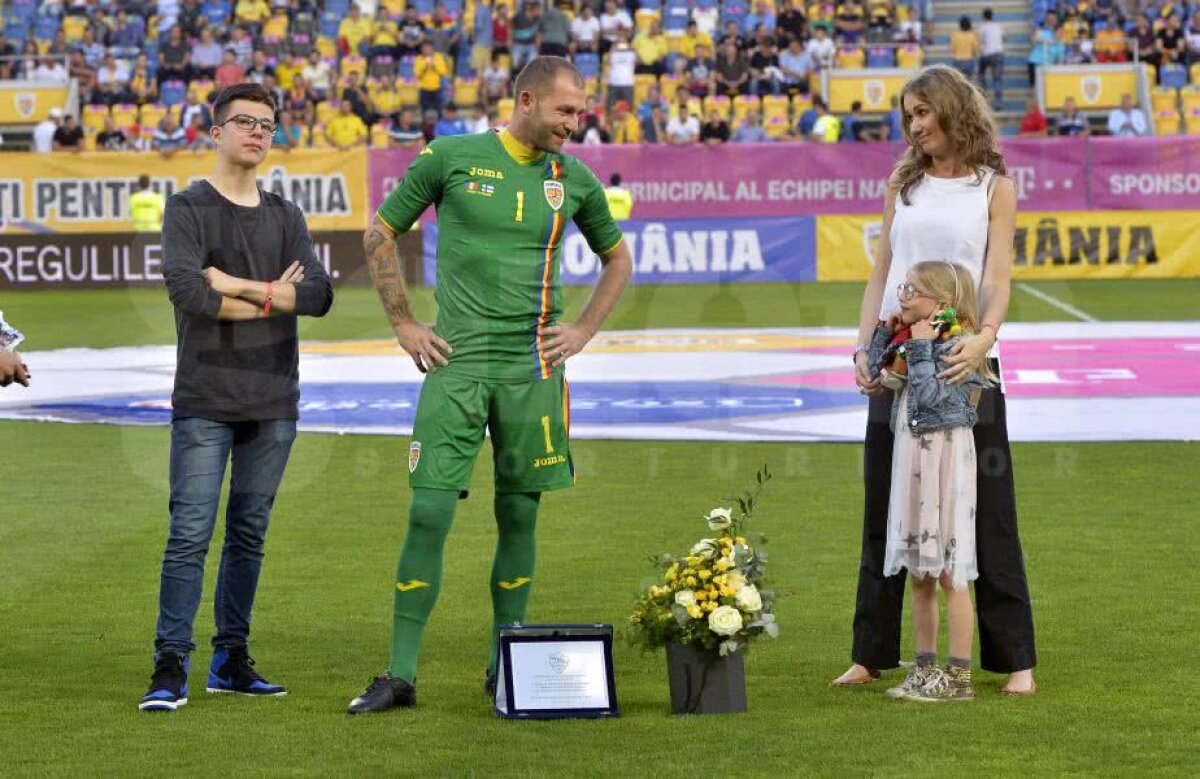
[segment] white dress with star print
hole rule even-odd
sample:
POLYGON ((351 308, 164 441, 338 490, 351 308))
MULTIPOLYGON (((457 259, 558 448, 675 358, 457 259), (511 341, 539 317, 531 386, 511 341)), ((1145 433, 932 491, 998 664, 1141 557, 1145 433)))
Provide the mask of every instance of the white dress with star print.
POLYGON ((975 537, 976 489, 976 455, 972 428, 966 425, 914 436, 908 430, 908 386, 900 397, 895 428, 884 575, 893 576, 906 568, 911 576, 921 578, 950 573, 955 590, 978 578, 975 537))

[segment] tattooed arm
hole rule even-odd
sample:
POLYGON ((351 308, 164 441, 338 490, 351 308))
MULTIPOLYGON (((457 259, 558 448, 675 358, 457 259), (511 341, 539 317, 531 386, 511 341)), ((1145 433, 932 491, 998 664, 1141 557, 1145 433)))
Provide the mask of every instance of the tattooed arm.
POLYGON ((447 357, 452 351, 451 347, 428 327, 417 321, 412 313, 394 234, 388 226, 377 218, 364 235, 364 246, 367 264, 387 317, 400 345, 412 358, 416 366, 422 373, 431 372, 448 363, 447 357))

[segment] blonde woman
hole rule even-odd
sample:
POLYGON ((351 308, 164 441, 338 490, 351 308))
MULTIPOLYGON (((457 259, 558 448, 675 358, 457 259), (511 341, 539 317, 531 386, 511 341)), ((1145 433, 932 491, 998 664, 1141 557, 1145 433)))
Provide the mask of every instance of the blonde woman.
MULTIPOLYGON (((981 311, 977 332, 957 341, 937 377, 959 384, 987 367, 999 376, 996 340, 1008 308, 1017 194, 996 144, 995 126, 984 96, 961 72, 944 65, 923 68, 902 90, 903 134, 909 148, 893 172, 885 201, 883 234, 873 271, 863 296, 855 361, 857 385, 871 399, 864 451, 865 506, 862 551, 854 627, 853 666, 832 683, 839 686, 868 683, 899 663, 904 577, 883 575, 894 438, 889 423, 892 394, 869 371, 869 341, 878 322, 901 310, 897 290, 914 263, 933 258, 948 258, 966 268, 975 282, 981 311)), ((1016 520, 1014 491, 1002 383, 981 393, 973 435, 978 458, 976 523, 979 577, 975 584, 982 668, 1010 675, 1001 692, 1022 696, 1036 690, 1031 671, 1036 663, 1033 620, 1016 520)))

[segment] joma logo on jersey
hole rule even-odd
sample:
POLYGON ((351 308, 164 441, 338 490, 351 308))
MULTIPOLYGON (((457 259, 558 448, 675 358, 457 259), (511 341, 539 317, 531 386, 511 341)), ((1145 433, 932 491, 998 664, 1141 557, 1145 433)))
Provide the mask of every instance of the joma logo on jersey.
POLYGON ((489 197, 494 194, 495 189, 493 185, 489 184, 483 184, 474 181, 466 182, 465 188, 468 193, 478 195, 489 197))
POLYGON ((490 169, 472 166, 469 170, 469 175, 495 179, 498 180, 504 180, 504 176, 502 172, 497 171, 490 169))
POLYGON ((533 467, 535 468, 548 467, 566 462, 566 457, 563 455, 557 455, 541 458, 535 458, 533 462, 533 467))

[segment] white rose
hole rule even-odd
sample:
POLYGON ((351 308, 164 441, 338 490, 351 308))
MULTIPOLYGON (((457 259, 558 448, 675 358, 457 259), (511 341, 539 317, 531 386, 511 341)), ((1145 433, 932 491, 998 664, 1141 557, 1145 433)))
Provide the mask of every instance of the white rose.
POLYGON ((731 513, 731 509, 725 508, 716 508, 711 511, 706 518, 709 528, 714 531, 720 531, 728 528, 732 524, 731 513))
POLYGON ((702 557, 707 560, 713 559, 716 554, 715 542, 711 539, 704 539, 697 543, 691 550, 690 554, 702 557))
POLYGON ((741 614, 737 609, 731 606, 720 606, 709 614, 708 621, 710 630, 719 635, 730 636, 737 634, 743 627, 743 622, 741 614))
POLYGON ((675 603, 686 608, 692 606, 696 605, 696 600, 694 590, 681 590, 675 594, 675 603))
POLYGON ((726 579, 725 584, 736 592, 744 588, 748 585, 747 581, 743 573, 735 568, 726 573, 726 579))
POLYGON ((761 596, 756 586, 752 585, 747 585, 736 591, 736 602, 738 607, 748 612, 760 612, 763 606, 761 596))

